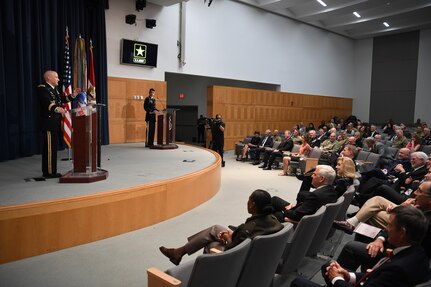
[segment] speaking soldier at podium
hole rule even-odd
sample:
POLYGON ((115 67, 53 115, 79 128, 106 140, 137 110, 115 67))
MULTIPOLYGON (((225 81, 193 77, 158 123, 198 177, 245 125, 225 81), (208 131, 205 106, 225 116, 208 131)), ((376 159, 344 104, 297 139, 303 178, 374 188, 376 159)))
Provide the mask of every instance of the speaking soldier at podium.
POLYGON ((72 95, 68 96, 61 96, 57 88, 59 80, 57 72, 49 70, 44 73, 44 82, 37 87, 37 92, 40 108, 40 127, 42 132, 43 138, 42 163, 43 178, 56 178, 61 177, 61 173, 57 173, 57 161, 58 139, 58 131, 60 130, 61 116, 65 114, 66 111, 60 105, 75 99, 81 89, 75 89, 72 95))
POLYGON ((152 87, 149 91, 149 95, 145 98, 144 105, 144 109, 146 112, 145 120, 146 122, 146 147, 150 147, 154 145, 155 126, 156 120, 156 116, 155 111, 159 111, 156 108, 155 90, 152 87))

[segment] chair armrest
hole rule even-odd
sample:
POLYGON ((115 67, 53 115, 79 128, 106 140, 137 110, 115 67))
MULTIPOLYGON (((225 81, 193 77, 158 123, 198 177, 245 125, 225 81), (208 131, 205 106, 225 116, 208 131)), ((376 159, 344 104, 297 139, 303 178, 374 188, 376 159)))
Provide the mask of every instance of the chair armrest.
POLYGON ((299 221, 296 221, 291 219, 287 217, 286 218, 285 216, 284 221, 287 222, 291 223, 295 225, 299 223, 299 221))
POLYGON ((212 254, 217 254, 222 253, 224 252, 215 248, 211 248, 209 253, 212 254))
POLYGON ((149 287, 164 287, 181 286, 181 281, 175 278, 156 268, 152 267, 148 269, 147 268, 148 286, 149 287))

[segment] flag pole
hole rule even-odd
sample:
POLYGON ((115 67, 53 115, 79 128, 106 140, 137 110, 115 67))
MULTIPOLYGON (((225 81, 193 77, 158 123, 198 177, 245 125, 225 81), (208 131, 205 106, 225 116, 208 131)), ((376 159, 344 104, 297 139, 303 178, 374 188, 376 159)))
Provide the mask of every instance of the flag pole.
MULTIPOLYGON (((64 40, 65 40, 64 53, 64 62, 62 96, 67 97, 72 94, 71 81, 71 72, 70 59, 69 36, 68 27, 67 24, 65 28, 66 34, 64 40)), ((68 157, 61 160, 68 161, 72 160, 71 154, 72 132, 72 122, 71 113, 67 112, 62 118, 62 122, 63 138, 68 150, 68 157)), ((63 102, 62 107, 68 112, 71 108, 71 102, 63 102)))

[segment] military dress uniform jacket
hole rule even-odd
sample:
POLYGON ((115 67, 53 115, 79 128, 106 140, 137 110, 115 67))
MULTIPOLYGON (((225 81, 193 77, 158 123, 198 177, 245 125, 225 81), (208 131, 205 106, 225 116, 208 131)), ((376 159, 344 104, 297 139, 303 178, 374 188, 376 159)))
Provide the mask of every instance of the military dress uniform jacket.
POLYGON ((62 106, 60 104, 68 102, 72 99, 71 96, 62 97, 59 92, 56 88, 52 88, 49 84, 45 82, 37 87, 37 94, 39 99, 40 109, 40 127, 42 131, 60 131, 60 124, 61 114, 55 113, 55 109, 62 106))
POLYGON ((151 98, 150 96, 147 96, 144 101, 144 109, 146 112, 145 121, 148 122, 155 122, 156 120, 156 114, 153 112, 158 109, 156 109, 156 102, 155 98, 151 98))

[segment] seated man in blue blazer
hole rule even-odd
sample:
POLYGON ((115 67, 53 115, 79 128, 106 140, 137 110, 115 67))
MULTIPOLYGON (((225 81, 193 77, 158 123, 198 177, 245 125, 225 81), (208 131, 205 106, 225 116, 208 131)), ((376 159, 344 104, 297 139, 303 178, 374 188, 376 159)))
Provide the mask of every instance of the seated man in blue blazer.
MULTIPOLYGON (((374 286, 382 287, 386 286, 409 287, 422 283, 429 279, 430 275, 428 259, 424 250, 420 245, 427 231, 428 222, 422 211, 411 206, 397 206, 392 210, 387 228, 388 236, 388 241, 396 248, 375 265, 372 269, 365 273, 350 272, 342 267, 336 262, 332 262, 322 267, 322 273, 328 286, 342 287, 347 286, 374 286)), ((304 278, 297 277, 290 285, 294 287, 303 286, 321 286, 304 278)))

